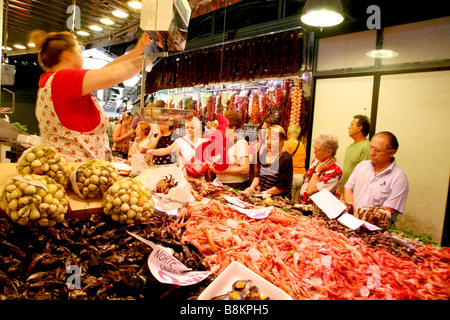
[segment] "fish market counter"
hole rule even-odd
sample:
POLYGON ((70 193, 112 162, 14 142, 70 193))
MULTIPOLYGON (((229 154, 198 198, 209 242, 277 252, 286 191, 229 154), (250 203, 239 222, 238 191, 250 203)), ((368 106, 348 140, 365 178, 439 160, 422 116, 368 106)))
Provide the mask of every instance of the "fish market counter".
MULTIPOLYGON (((253 293, 260 299, 434 299, 448 300, 450 296, 450 249, 417 244, 413 248, 403 246, 392 239, 386 231, 352 230, 319 213, 305 215, 288 201, 274 197, 271 201, 191 178, 186 178, 196 201, 179 209, 176 215, 171 216, 155 210, 147 222, 140 224, 120 224, 102 213, 100 201, 79 199, 69 194, 70 211, 67 220, 51 228, 22 226, 5 217, 0 218, 1 254, 0 271, 5 279, 0 299, 145 299, 168 300, 253 298, 253 293), (191 269, 199 274, 186 280, 166 276, 174 285, 162 284, 152 271, 151 256, 155 259, 180 262, 179 267, 191 269), (246 208, 261 209, 264 215, 253 215, 227 202, 227 196, 248 203, 246 208), (68 286, 66 267, 72 266, 74 271, 83 269, 83 275, 74 286, 68 286), (86 220, 72 219, 79 214, 86 220)), ((14 164, 0 164, 0 184, 16 174, 14 164)), ((153 171, 149 170, 140 178, 146 182, 153 171)))

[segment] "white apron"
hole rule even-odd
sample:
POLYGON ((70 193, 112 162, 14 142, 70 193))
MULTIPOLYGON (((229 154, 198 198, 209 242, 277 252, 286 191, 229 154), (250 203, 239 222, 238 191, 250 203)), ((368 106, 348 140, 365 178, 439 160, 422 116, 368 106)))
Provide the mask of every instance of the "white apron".
POLYGON ((94 159, 98 159, 105 160, 106 154, 106 144, 110 142, 106 140, 106 130, 108 126, 108 119, 104 110, 98 102, 96 98, 92 97, 101 119, 100 124, 90 132, 80 132, 68 129, 60 121, 53 106, 51 86, 55 72, 48 80, 44 87, 38 90, 36 108, 36 117, 39 123, 40 135, 42 139, 42 145, 51 146, 57 149, 65 157, 68 162, 82 162, 94 159))

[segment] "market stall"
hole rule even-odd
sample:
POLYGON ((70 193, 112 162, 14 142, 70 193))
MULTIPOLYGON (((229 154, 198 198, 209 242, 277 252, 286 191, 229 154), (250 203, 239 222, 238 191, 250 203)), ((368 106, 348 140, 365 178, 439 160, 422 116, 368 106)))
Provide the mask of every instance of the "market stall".
MULTIPOLYGON (((396 237, 385 231, 369 231, 363 228, 353 230, 328 217, 322 212, 311 212, 310 208, 295 206, 287 200, 279 198, 263 198, 188 177, 191 194, 195 200, 185 204, 172 216, 154 209, 148 220, 122 223, 103 213, 106 202, 99 198, 82 199, 67 188, 69 209, 63 221, 49 228, 32 223, 21 225, 4 214, 0 221, 1 299, 142 299, 146 298, 179 300, 196 299, 211 286, 216 290, 215 279, 226 282, 230 288, 240 275, 256 274, 254 282, 265 281, 259 285, 261 292, 276 299, 278 292, 263 286, 267 282, 293 299, 449 299, 450 289, 448 284, 450 253, 448 249, 396 237), (148 257, 154 249, 134 236, 141 237, 163 247, 172 249, 173 256, 187 267, 199 272, 210 271, 209 275, 200 282, 187 285, 160 283, 149 269, 148 257), (74 201, 91 206, 91 212, 79 211, 73 205, 74 201), (70 287, 70 276, 81 270, 78 286, 70 287), (247 215, 249 209, 265 211, 265 217, 247 215), (232 278, 226 268, 237 268, 232 262, 240 263, 238 271, 232 278), (70 265, 75 271, 67 271, 70 265)), ((8 180, 17 174, 11 164, 2 164, 2 200, 8 180)), ((148 182, 154 172, 152 168, 139 176, 140 182, 148 182)), ((232 289, 219 288, 208 296, 220 296, 232 289)), ((159 194, 152 192, 153 202, 159 194)), ((118 181, 126 181, 126 176, 118 181)))

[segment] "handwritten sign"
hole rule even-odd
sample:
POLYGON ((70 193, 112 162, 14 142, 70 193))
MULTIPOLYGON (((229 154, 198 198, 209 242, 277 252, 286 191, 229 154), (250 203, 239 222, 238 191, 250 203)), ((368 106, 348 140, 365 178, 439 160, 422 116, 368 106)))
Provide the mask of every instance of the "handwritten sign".
POLYGON ((153 276, 161 283, 185 286, 199 283, 210 275, 210 271, 194 271, 186 266, 173 256, 172 251, 168 248, 163 247, 156 244, 133 233, 126 231, 132 236, 148 245, 153 249, 148 258, 148 266, 153 276))
POLYGON ((237 197, 234 197, 224 196, 225 200, 229 201, 228 202, 241 208, 248 209, 254 208, 254 205, 251 204, 247 202, 241 200, 237 197))

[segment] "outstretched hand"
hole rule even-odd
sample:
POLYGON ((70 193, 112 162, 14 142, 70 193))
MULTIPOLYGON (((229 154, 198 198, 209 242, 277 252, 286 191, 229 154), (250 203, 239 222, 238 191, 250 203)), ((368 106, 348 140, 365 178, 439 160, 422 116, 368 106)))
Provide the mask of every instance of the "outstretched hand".
POLYGON ((144 53, 145 47, 151 43, 153 41, 145 31, 139 39, 134 49, 140 55, 144 53))

